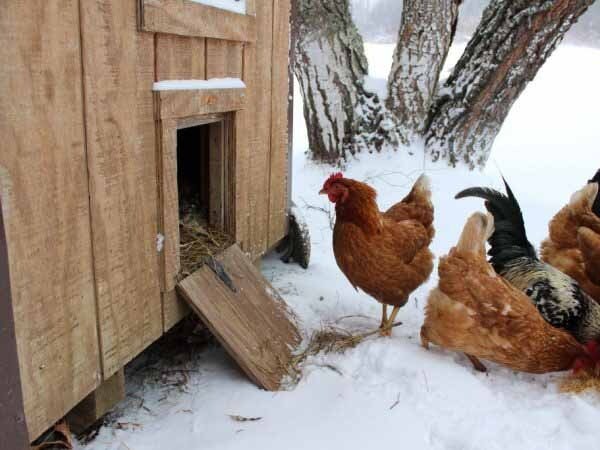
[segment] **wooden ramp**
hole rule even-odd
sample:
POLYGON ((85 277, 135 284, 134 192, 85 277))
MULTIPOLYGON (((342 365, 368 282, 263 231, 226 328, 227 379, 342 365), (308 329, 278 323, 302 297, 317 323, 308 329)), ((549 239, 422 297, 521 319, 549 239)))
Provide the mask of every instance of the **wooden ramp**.
POLYGON ((177 284, 178 291, 243 370, 257 385, 268 390, 278 390, 291 358, 292 353, 300 343, 300 337, 293 319, 284 302, 235 243, 214 260, 177 284))

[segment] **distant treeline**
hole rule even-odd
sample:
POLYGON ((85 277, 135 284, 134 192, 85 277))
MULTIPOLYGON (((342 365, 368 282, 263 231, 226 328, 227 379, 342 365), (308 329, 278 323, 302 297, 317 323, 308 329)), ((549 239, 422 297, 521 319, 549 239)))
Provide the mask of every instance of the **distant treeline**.
MULTIPOLYGON (((395 43, 402 11, 402 0, 351 0, 354 19, 366 42, 395 43)), ((595 2, 590 8, 566 35, 565 42, 574 44, 600 48, 600 2, 595 2)), ((465 0, 461 8, 457 33, 456 42, 463 42, 467 41, 477 26, 484 8, 490 0, 465 0)))

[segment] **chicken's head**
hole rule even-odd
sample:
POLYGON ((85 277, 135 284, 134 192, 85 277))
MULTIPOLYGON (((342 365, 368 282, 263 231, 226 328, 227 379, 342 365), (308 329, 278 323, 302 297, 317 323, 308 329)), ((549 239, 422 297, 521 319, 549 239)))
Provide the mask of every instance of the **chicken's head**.
POLYGON ((584 347, 585 355, 578 358, 574 361, 572 368, 575 374, 577 374, 583 371, 587 372, 595 376, 600 376, 600 342, 596 341, 589 341, 584 347))
POLYGON ((342 172, 338 172, 331 175, 325 182, 319 194, 327 194, 329 200, 333 203, 343 203, 347 198, 349 194, 348 188, 343 182, 344 178, 342 172))

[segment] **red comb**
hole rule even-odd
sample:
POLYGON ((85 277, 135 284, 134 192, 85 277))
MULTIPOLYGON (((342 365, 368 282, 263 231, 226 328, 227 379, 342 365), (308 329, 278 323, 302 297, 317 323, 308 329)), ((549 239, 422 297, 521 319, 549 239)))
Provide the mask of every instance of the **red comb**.
POLYGON ((337 179, 343 178, 343 174, 342 172, 338 172, 330 175, 330 176, 326 181, 326 183, 330 183, 337 179))

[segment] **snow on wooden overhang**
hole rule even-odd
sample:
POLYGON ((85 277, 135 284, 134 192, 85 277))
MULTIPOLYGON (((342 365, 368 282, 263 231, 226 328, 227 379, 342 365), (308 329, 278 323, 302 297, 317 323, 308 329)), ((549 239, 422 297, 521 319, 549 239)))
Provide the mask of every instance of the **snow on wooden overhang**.
POLYGON ((206 80, 165 80, 153 83, 153 91, 182 90, 203 90, 226 89, 242 89, 246 87, 245 83, 240 78, 214 78, 206 80))

